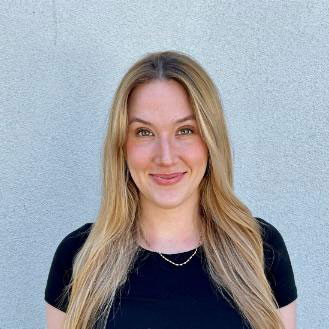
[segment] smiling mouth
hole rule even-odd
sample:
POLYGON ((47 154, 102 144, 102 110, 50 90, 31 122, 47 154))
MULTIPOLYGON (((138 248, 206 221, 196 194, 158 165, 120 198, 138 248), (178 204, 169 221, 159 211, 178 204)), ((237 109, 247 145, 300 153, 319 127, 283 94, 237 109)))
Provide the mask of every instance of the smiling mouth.
POLYGON ((167 174, 149 174, 152 176, 159 177, 163 179, 171 179, 177 176, 185 174, 187 172, 175 172, 177 173, 167 174))
POLYGON ((151 176, 154 182, 160 185, 169 185, 177 183, 182 179, 186 172, 182 172, 184 173, 179 173, 172 175, 167 175, 172 177, 164 177, 161 175, 155 175, 151 174, 150 176, 151 176))

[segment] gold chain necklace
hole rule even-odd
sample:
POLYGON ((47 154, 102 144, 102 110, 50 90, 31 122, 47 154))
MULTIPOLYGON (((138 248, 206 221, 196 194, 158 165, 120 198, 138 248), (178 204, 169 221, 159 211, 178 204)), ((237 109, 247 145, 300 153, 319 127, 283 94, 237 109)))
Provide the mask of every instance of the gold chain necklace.
MULTIPOLYGON (((170 263, 176 266, 182 266, 189 262, 196 253, 198 248, 200 247, 198 246, 195 250, 194 252, 185 262, 181 263, 176 263, 167 258, 159 252, 157 252, 161 257, 170 263)), ((149 247, 150 247, 149 243, 148 242, 144 237, 142 234, 142 238, 149 247)), ((201 239, 200 237, 199 242, 201 245, 201 239)))

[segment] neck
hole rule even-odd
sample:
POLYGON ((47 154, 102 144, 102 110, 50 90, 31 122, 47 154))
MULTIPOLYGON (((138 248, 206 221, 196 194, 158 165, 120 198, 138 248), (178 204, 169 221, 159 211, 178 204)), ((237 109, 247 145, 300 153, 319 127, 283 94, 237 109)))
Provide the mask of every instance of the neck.
POLYGON ((147 205, 143 204, 141 215, 138 221, 141 231, 141 235, 138 240, 139 245, 146 249, 170 254, 171 253, 177 253, 191 250, 198 247, 201 243, 200 239, 201 225, 201 217, 199 213, 199 207, 181 207, 166 209, 160 208, 162 209, 156 208, 151 205, 147 205))

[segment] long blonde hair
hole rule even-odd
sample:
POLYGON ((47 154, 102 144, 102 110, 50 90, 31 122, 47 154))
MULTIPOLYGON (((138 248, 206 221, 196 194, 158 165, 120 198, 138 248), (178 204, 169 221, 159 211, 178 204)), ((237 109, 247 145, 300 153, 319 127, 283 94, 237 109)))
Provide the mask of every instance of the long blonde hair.
POLYGON ((207 73, 196 60, 182 52, 172 51, 165 51, 147 54, 136 62, 125 74, 115 93, 109 115, 108 127, 103 149, 103 162, 102 193, 101 203, 97 217, 83 246, 74 259, 73 274, 65 293, 70 292, 64 329, 79 329, 104 328, 116 295, 125 282, 130 271, 133 267, 139 251, 137 240, 140 233, 137 223, 140 213, 139 192, 128 172, 125 158, 124 147, 126 139, 128 111, 127 105, 129 94, 137 85, 157 79, 174 79, 184 87, 190 100, 201 135, 208 148, 209 156, 207 169, 200 185, 200 212, 202 216, 201 230, 203 245, 209 277, 226 300, 230 301, 223 292, 228 294, 243 318, 255 329, 285 329, 278 312, 278 306, 264 272, 264 255, 260 225, 247 207, 234 195, 233 188, 232 157, 228 133, 218 90, 207 73))

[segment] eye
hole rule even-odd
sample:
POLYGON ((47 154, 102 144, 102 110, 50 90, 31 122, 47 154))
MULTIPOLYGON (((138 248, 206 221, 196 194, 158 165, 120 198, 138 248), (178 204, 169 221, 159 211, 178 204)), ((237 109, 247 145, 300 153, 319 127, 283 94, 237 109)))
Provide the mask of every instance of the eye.
MULTIPOLYGON (((189 128, 183 128, 179 130, 181 131, 185 131, 183 130, 187 131, 191 131, 192 134, 194 132, 193 129, 189 128)), ((190 135, 188 134, 186 134, 186 135, 190 135)), ((184 135, 185 135, 185 134, 184 134, 184 135)))
MULTIPOLYGON (((143 132, 147 132, 150 133, 150 131, 146 129, 142 128, 136 131, 136 135, 142 137, 146 137, 150 135, 146 134, 148 135, 144 135, 143 136, 143 132), (141 132, 142 134, 140 134, 141 132)), ((190 131, 192 135, 194 132, 194 130, 190 128, 185 127, 185 128, 180 129, 179 131, 190 131)), ((182 135, 191 135, 188 133, 184 134, 182 135)))
POLYGON ((141 135, 138 133, 143 132, 151 132, 148 130, 144 129, 140 128, 142 129, 138 129, 136 132, 136 135, 142 137, 146 137, 149 135, 141 135))

